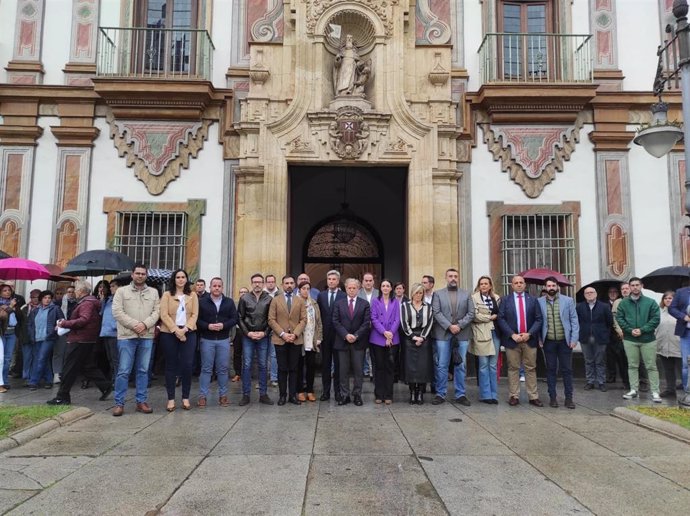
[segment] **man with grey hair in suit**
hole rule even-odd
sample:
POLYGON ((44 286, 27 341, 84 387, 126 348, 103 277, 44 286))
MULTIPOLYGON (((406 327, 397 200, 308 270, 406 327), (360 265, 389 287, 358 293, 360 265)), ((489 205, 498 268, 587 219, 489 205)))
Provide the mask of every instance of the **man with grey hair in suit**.
POLYGON ((475 308, 469 292, 458 287, 459 273, 455 268, 449 268, 444 275, 447 283, 447 288, 436 291, 433 297, 432 306, 435 322, 432 333, 434 351, 436 358, 435 384, 436 395, 431 404, 437 405, 444 402, 447 394, 448 374, 448 369, 454 347, 457 347, 463 362, 454 366, 454 390, 455 400, 463 406, 471 406, 470 401, 466 398, 465 382, 466 368, 465 364, 471 329, 471 323, 474 318, 475 308))

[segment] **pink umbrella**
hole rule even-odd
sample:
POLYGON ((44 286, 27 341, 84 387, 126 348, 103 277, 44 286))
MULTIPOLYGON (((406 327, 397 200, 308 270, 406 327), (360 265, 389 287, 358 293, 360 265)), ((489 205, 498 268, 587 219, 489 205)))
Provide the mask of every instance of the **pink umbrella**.
POLYGON ((519 274, 525 279, 525 283, 529 283, 543 285, 547 277, 554 277, 560 286, 572 286, 572 284, 562 273, 546 268, 533 268, 525 271, 519 274))
POLYGON ((48 279, 51 275, 49 271, 41 264, 28 259, 18 258, 7 258, 0 261, 0 278, 8 280, 27 280, 48 279))

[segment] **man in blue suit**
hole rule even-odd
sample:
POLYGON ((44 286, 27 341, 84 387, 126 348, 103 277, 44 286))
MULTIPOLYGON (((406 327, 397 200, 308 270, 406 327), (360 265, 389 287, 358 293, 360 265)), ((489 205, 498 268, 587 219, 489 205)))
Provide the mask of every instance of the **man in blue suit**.
POLYGON ((550 397, 550 407, 558 408, 556 392, 557 373, 560 368, 564 384, 565 398, 564 406, 574 410, 572 372, 572 351, 577 344, 579 333, 579 323, 574 301, 570 297, 560 294, 557 280, 553 276, 545 279, 547 295, 542 297, 538 300, 542 316, 542 327, 541 338, 546 359, 548 392, 550 397))
POLYGON ((690 392, 690 385, 688 375, 688 362, 690 354, 690 287, 684 287, 677 290, 668 311, 673 317, 677 319, 675 330, 675 335, 680 337, 682 364, 682 380, 683 386, 686 392, 690 392))
POLYGON ((513 293, 503 297, 499 307, 499 312, 497 322, 500 329, 501 342, 506 350, 506 357, 508 362, 509 406, 515 406, 519 404, 520 385, 519 376, 520 364, 524 364, 525 374, 525 383, 530 405, 542 407, 537 388, 536 365, 538 341, 542 326, 542 317, 537 300, 525 292, 526 284, 523 276, 514 276, 511 281, 513 293))
POLYGON ((335 303, 340 300, 346 297, 346 293, 339 289, 340 277, 340 273, 336 270, 330 270, 327 274, 327 289, 319 293, 317 300, 321 316, 323 332, 323 337, 321 345, 322 365, 322 394, 320 398, 321 402, 330 400, 331 386, 331 381, 333 381, 333 388, 336 402, 340 401, 341 397, 340 392, 340 382, 338 354, 334 350, 335 332, 332 320, 332 314, 335 303), (332 376, 332 363, 334 372, 332 376))

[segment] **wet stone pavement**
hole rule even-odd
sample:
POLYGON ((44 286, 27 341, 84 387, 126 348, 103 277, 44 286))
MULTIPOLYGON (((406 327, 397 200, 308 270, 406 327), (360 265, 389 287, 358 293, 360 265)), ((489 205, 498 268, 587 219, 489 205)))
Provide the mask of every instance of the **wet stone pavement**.
MULTIPOLYGON (((451 403, 436 405, 411 406, 407 402, 407 387, 397 384, 394 403, 389 406, 373 404, 373 384, 366 382, 363 407, 337 407, 334 401, 280 407, 260 405, 254 392, 250 406, 238 407, 239 384, 231 384, 231 407, 221 409, 211 397, 208 408, 184 411, 165 412, 166 395, 160 379, 149 392, 154 414, 136 414, 130 393, 123 418, 111 417, 112 401, 99 402, 97 389, 73 391, 73 405, 90 407, 95 414, 0 455, 0 514, 129 514, 207 515, 211 514, 342 515, 540 514, 665 515, 687 514, 690 507, 690 445, 609 416, 613 407, 650 403, 646 394, 637 402, 622 401, 622 389, 611 388, 607 393, 582 390, 582 383, 576 384, 576 410, 530 407, 524 394, 518 407, 507 406, 505 380, 500 381, 500 405, 478 404, 476 385, 469 386, 470 408, 451 403)), ((52 391, 29 392, 18 385, 0 398, 0 404, 45 403, 52 391)), ((542 400, 547 399, 545 383, 539 383, 542 400)), ((276 400, 276 388, 268 392, 276 400)))

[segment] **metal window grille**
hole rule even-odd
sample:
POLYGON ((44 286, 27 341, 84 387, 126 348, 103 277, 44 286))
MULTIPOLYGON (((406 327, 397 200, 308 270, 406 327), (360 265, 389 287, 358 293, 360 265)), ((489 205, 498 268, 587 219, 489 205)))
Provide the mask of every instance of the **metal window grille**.
POLYGON ((537 268, 547 268, 560 272, 574 284, 576 279, 576 245, 573 218, 570 214, 536 214, 534 215, 503 215, 502 220, 502 238, 501 243, 502 265, 502 284, 504 293, 508 293, 512 276, 528 269, 537 268))
POLYGON ((172 270, 184 267, 187 238, 187 217, 185 213, 119 212, 117 218, 117 224, 115 236, 115 250, 126 254, 136 262, 141 262, 152 268, 168 269, 172 270))

